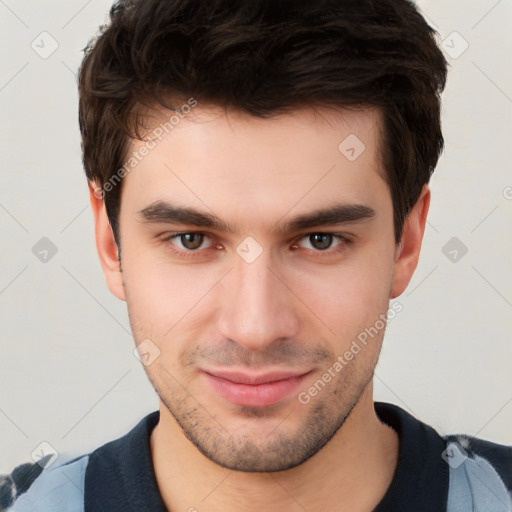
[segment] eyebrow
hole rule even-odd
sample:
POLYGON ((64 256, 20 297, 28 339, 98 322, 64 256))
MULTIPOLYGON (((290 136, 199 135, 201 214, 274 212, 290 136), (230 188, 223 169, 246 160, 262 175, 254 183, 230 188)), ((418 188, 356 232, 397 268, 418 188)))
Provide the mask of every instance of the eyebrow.
POLYGON ((289 231, 293 231, 316 227, 322 225, 335 225, 347 223, 355 223, 374 218, 376 214, 375 210, 369 206, 357 204, 339 204, 296 216, 287 221, 279 230, 284 232, 289 231))
MULTIPOLYGON (((336 204, 331 206, 295 216, 283 223, 281 221, 271 230, 280 233, 286 233, 326 225, 335 225, 360 222, 374 218, 377 214, 371 206, 360 204, 336 204)), ((190 225, 224 232, 235 233, 235 228, 213 214, 188 207, 182 207, 163 201, 157 201, 137 212, 140 220, 145 223, 176 223, 190 225)))
POLYGON ((163 201, 156 201, 147 207, 139 211, 138 214, 142 222, 165 223, 174 223, 187 224, 233 233, 233 228, 216 216, 207 212, 203 212, 193 208, 177 206, 163 201))

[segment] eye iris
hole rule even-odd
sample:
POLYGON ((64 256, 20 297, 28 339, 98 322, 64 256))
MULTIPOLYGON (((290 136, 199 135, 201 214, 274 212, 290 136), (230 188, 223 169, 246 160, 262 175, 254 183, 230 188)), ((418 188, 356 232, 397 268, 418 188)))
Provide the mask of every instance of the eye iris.
POLYGON ((196 249, 201 246, 203 239, 203 235, 198 233, 187 233, 189 234, 185 234, 181 235, 181 241, 184 247, 188 249, 196 249))
POLYGON ((328 249, 332 242, 332 235, 326 234, 318 233, 316 234, 310 235, 310 240, 313 246, 318 249, 328 249))

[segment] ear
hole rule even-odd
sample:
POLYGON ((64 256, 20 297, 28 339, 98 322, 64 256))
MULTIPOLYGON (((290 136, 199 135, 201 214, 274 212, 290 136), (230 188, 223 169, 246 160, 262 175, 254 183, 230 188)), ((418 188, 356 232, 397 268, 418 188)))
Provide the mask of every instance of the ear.
POLYGON ((107 214, 103 198, 103 190, 94 182, 89 182, 89 192, 92 211, 94 216, 96 245, 100 261, 106 280, 107 285, 112 294, 121 300, 126 300, 125 291, 122 276, 121 264, 118 258, 118 249, 107 214))
POLYGON ((409 214, 405 221, 401 240, 396 249, 395 259, 391 292, 391 298, 395 298, 402 294, 408 285, 417 266, 430 203, 430 192, 429 187, 425 184, 418 200, 409 214))

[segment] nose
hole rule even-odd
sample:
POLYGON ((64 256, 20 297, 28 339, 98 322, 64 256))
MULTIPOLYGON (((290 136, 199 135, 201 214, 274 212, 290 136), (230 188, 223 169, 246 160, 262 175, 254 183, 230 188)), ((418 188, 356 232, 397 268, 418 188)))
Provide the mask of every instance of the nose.
POLYGON ((229 273, 223 287, 219 320, 219 331, 222 336, 236 342, 248 350, 255 351, 263 350, 267 346, 278 339, 294 337, 298 335, 300 324, 299 312, 296 310, 298 301, 277 269, 272 266, 271 257, 264 251, 255 262, 248 263, 241 258, 235 261, 235 268, 229 273))

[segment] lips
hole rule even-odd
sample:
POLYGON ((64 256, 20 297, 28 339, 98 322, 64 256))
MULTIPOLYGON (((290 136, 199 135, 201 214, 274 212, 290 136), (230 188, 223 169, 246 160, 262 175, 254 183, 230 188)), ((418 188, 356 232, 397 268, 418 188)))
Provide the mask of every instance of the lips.
POLYGON ((290 371, 269 372, 262 374, 251 374, 233 371, 203 371, 203 374, 214 391, 225 399, 236 405, 254 407, 267 407, 278 403, 293 393, 300 385, 309 373, 290 371))

